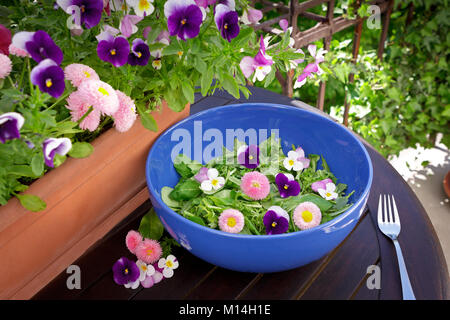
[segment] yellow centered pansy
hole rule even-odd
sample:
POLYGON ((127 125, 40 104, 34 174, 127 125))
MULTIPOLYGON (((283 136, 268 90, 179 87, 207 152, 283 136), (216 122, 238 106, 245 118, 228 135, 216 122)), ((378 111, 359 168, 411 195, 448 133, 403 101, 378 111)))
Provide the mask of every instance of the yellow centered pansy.
POLYGON ((172 268, 173 266, 173 265, 172 261, 168 260, 167 260, 165 264, 166 264, 167 267, 172 268))
POLYGON ((52 86, 53 84, 51 79, 47 79, 45 83, 48 88, 52 86))
POLYGON ((149 9, 150 7, 149 1, 147 0, 140 0, 139 3, 139 10, 144 11, 149 9))
POLYGON ((115 49, 111 49, 110 51, 111 55, 116 55, 116 50, 115 49))

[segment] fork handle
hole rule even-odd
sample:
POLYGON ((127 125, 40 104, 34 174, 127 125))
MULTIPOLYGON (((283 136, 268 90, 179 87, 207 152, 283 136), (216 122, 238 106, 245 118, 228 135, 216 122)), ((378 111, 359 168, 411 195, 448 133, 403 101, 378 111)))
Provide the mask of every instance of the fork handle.
POLYGON ((393 241, 396 251, 399 267, 402 289, 403 299, 406 300, 416 300, 410 281, 404 260, 401 248, 399 243, 397 239, 393 239, 393 241))

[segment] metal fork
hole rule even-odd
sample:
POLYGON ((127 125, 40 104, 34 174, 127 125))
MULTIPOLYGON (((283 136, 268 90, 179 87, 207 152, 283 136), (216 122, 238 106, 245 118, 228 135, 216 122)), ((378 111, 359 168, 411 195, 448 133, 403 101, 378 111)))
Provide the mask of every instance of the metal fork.
POLYGON ((380 195, 379 202, 377 219, 379 228, 383 233, 393 241, 396 251, 399 267, 402 288, 403 300, 416 300, 409 278, 399 243, 397 239, 401 229, 400 221, 394 197, 392 195, 392 210, 391 207, 391 203, 389 195, 380 195))

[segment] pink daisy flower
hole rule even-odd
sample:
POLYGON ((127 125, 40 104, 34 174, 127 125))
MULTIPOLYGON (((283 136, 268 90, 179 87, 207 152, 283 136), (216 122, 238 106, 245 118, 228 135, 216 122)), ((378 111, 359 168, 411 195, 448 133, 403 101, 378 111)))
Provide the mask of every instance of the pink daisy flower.
POLYGON ((102 81, 98 80, 88 80, 82 82, 78 88, 79 91, 89 103, 91 105, 97 110, 106 115, 111 115, 115 113, 119 108, 119 100, 116 91, 108 84, 102 81))
POLYGON ((119 100, 119 108, 112 116, 114 119, 114 124, 116 129, 120 132, 124 132, 129 130, 132 126, 137 118, 136 109, 134 102, 130 97, 126 95, 122 92, 118 90, 115 90, 119 100))
POLYGON ((10 44, 9 49, 9 53, 16 56, 21 57, 30 57, 30 55, 24 50, 17 47, 12 44, 10 44))
POLYGON ((298 205, 295 210, 293 215, 293 219, 295 224, 299 229, 304 230, 312 228, 317 226, 320 224, 322 216, 320 209, 317 205, 311 202, 303 202, 298 205))
POLYGON ((66 79, 70 80, 72 84, 74 87, 78 87, 83 81, 90 80, 99 80, 99 77, 95 70, 86 65, 74 63, 69 65, 64 69, 65 77, 66 79))
MULTIPOLYGON (((85 113, 88 112, 89 108, 91 105, 83 94, 79 91, 74 91, 76 92, 71 93, 67 99, 67 103, 66 107, 71 111, 72 121, 76 122, 77 121, 82 118, 85 113)), ((94 109, 89 114, 79 125, 81 129, 86 130, 86 129, 92 132, 96 130, 100 122, 100 118, 101 114, 98 110, 94 109)))
POLYGON ((146 239, 139 243, 135 249, 135 253, 138 259, 148 264, 151 264, 159 260, 162 254, 162 249, 160 245, 157 241, 150 239, 146 239))
POLYGON ((130 230, 127 235, 125 240, 126 244, 127 247, 130 252, 134 254, 137 246, 138 246, 138 244, 142 242, 143 239, 140 233, 136 231, 132 230, 130 230))
POLYGON ((244 175, 241 180, 241 190, 248 196, 255 200, 261 200, 265 198, 269 194, 270 190, 270 184, 268 178, 264 175, 258 172, 254 171, 255 172, 249 172, 244 175))
POLYGON ((243 214, 239 211, 234 209, 227 209, 223 211, 219 217, 219 227, 222 231, 232 233, 239 233, 243 229, 245 222, 243 214))
POLYGON ((10 73, 12 69, 12 63, 9 57, 1 53, 0 54, 0 79, 3 79, 7 77, 10 73))

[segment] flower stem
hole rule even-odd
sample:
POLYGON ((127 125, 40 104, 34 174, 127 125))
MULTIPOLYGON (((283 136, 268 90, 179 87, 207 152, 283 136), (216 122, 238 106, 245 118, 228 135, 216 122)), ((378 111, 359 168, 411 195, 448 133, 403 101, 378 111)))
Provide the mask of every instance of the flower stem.
MULTIPOLYGON (((26 58, 27 64, 28 72, 30 76, 31 77, 31 72, 30 59, 28 57, 26 58)), ((30 95, 33 95, 33 85, 31 81, 31 78, 30 79, 30 83, 29 81, 30 87, 30 95)))
POLYGON ((70 91, 64 94, 56 101, 49 107, 45 110, 49 110, 51 109, 61 102, 63 100, 67 98, 71 93, 70 91))
POLYGON ((86 113, 77 121, 78 124, 82 124, 81 123, 93 110, 93 106, 90 106, 86 113))

